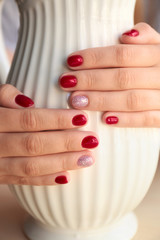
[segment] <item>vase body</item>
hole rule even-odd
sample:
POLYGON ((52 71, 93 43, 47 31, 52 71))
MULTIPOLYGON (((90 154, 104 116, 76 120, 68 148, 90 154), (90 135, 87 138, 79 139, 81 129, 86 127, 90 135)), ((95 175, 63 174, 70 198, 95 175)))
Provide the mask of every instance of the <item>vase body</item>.
MULTIPOLYGON (((141 201, 144 197, 152 181, 157 166, 159 151, 159 129, 111 128, 101 123, 101 112, 88 112, 89 122, 86 127, 80 129, 97 132, 100 139, 100 146, 94 151, 96 162, 93 167, 71 172, 71 183, 64 186, 51 186, 47 187, 43 186, 38 187, 32 186, 10 186, 12 191, 22 205, 30 214, 35 219, 26 224, 25 230, 28 236, 33 240, 49 239, 64 240, 81 239, 85 240, 89 239, 110 240, 128 240, 132 238, 136 230, 136 222, 134 216, 130 213, 141 201), (128 228, 132 228, 129 233, 128 228)), ((20 19, 21 23, 19 41, 10 73, 8 79, 8 83, 11 83, 34 100, 36 107, 57 108, 70 108, 67 104, 68 94, 61 91, 58 86, 57 81, 62 72, 68 71, 65 66, 65 61, 68 55, 73 52, 78 50, 90 47, 97 47, 118 44, 119 35, 125 31, 133 27, 134 0, 21 0, 17 0, 20 12, 20 19)))
POLYGON ((6 52, 4 41, 2 27, 2 12, 4 0, 0 0, 0 84, 5 83, 7 78, 7 76, 9 69, 10 66, 8 58, 6 52))

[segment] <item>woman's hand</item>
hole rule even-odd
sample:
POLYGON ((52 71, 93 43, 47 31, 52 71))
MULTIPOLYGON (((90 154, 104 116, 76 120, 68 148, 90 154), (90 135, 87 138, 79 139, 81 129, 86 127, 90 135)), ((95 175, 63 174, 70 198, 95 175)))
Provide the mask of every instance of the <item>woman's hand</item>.
POLYGON ((0 167, 0 184, 13 184, 36 185, 51 185, 67 183, 70 179, 69 174, 66 170, 74 170, 92 165, 94 162, 94 158, 91 151, 87 150, 95 147, 99 144, 97 138, 93 132, 79 131, 73 131, 78 127, 85 125, 87 122, 87 116, 84 112, 77 110, 36 109, 32 100, 23 95, 13 86, 7 84, 0 86, 0 167))
POLYGON ((74 91, 70 98, 70 104, 73 108, 80 109, 98 111, 105 111, 102 122, 119 127, 160 127, 160 35, 148 25, 144 23, 140 23, 135 26, 134 30, 128 32, 122 35, 120 39, 122 44, 99 48, 87 49, 71 54, 68 59, 68 67, 72 70, 76 70, 76 71, 63 74, 60 78, 60 84, 63 90, 70 91, 74 91))

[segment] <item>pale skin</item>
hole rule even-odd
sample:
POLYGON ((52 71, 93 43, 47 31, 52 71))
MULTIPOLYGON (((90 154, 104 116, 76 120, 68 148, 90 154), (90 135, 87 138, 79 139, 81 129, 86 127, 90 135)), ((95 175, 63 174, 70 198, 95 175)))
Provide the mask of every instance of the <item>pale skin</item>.
MULTIPOLYGON (((0 184, 41 185, 57 185, 56 178, 60 176, 66 177, 66 182, 70 182, 70 176, 67 170, 77 170, 86 166, 79 166, 78 161, 82 156, 88 156, 92 159, 91 166, 95 161, 92 152, 89 148, 82 146, 83 139, 89 136, 98 137, 95 132, 75 131, 75 129, 81 127, 73 125, 73 118, 78 115, 84 115, 87 120, 87 115, 83 110, 102 111, 102 120, 107 128, 106 119, 109 115, 117 117, 119 121, 109 126, 120 127, 160 127, 160 39, 160 35, 147 24, 141 23, 134 26, 140 35, 135 37, 122 34, 120 38, 121 44, 110 47, 88 49, 71 54, 70 56, 79 55, 83 58, 83 63, 77 67, 72 67, 68 65, 69 70, 65 75, 74 75, 77 79, 77 86, 70 88, 60 88, 65 91, 73 92, 70 98, 70 105, 74 108, 72 99, 76 96, 84 96, 89 99, 87 106, 77 109, 65 110, 57 109, 36 109, 36 106, 24 107, 18 105, 15 101, 16 97, 21 93, 14 87, 10 85, 1 85, 0 88, 0 156, 0 184)), ((63 74, 60 79, 64 76, 63 74)))

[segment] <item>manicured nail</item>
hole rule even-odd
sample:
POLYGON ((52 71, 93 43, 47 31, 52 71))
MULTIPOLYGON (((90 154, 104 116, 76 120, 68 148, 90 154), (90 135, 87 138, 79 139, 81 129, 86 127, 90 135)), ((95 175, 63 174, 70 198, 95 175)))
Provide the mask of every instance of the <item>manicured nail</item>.
POLYGON ((106 123, 110 125, 115 124, 117 124, 119 121, 118 117, 112 116, 110 116, 106 118, 106 123))
POLYGON ((27 107, 25 108, 33 106, 34 104, 33 100, 28 97, 24 95, 17 95, 15 99, 15 102, 22 107, 27 107))
POLYGON ((86 124, 87 123, 87 119, 84 115, 80 114, 81 115, 75 115, 77 116, 73 117, 72 122, 73 125, 77 126, 81 126, 86 124))
POLYGON ((92 157, 87 155, 83 155, 85 156, 81 156, 78 160, 77 164, 79 165, 77 166, 84 167, 88 167, 92 165, 93 165, 94 162, 92 157))
POLYGON ((72 106, 76 108, 86 107, 88 105, 89 101, 87 97, 85 96, 76 96, 72 98, 72 106))
POLYGON ((122 34, 125 35, 132 37, 136 37, 140 34, 139 33, 137 30, 133 29, 129 31, 128 31, 122 34))
POLYGON ((60 79, 60 85, 64 88, 71 88, 76 86, 77 84, 77 78, 75 76, 71 75, 64 75, 66 76, 62 76, 60 79))
POLYGON ((88 136, 84 138, 82 142, 82 147, 85 148, 91 149, 97 147, 99 143, 96 137, 92 136, 88 136))
POLYGON ((55 178, 55 182, 58 184, 67 184, 68 182, 68 180, 66 176, 59 176, 55 178))
POLYGON ((83 63, 83 57, 79 55, 73 55, 69 57, 68 56, 67 62, 69 66, 73 67, 77 67, 82 65, 83 63))

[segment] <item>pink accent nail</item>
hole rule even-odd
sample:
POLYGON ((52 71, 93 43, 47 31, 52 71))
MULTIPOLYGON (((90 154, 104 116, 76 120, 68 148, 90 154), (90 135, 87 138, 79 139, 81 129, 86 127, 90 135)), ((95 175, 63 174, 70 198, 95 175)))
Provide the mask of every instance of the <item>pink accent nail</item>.
POLYGON ((122 34, 125 35, 132 37, 137 37, 139 35, 139 31, 138 31, 134 29, 131 30, 124 33, 122 34))
POLYGON ((89 101, 87 97, 85 96, 76 96, 72 98, 72 106, 76 108, 86 107, 88 105, 89 101))
POLYGON ((84 167, 88 167, 92 165, 93 165, 94 162, 92 157, 87 155, 83 155, 85 156, 81 156, 78 160, 77 164, 79 165, 77 166, 84 167))

